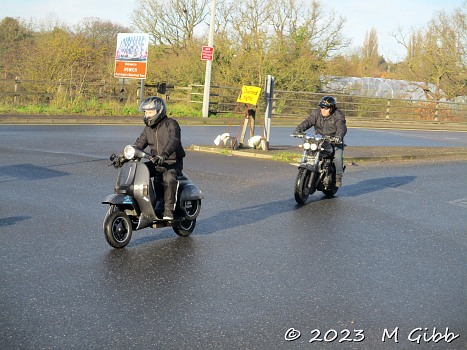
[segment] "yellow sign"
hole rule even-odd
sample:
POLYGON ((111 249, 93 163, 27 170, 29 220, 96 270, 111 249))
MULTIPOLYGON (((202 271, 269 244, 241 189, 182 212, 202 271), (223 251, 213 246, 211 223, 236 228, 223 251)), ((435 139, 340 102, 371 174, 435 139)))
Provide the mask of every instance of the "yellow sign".
POLYGON ((259 96, 261 92, 261 88, 253 86, 242 86, 242 91, 240 95, 237 100, 237 103, 241 103, 253 105, 257 105, 257 103, 259 96))

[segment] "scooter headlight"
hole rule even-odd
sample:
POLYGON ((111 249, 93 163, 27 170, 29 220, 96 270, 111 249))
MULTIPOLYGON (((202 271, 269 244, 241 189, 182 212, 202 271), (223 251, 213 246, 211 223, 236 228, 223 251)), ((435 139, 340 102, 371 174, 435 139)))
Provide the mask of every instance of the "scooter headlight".
POLYGON ((124 149, 124 155, 126 159, 130 160, 134 158, 135 154, 135 148, 133 146, 129 145, 127 145, 124 149))
POLYGON ((310 145, 310 149, 313 151, 316 151, 318 149, 318 145, 315 143, 314 143, 310 145))

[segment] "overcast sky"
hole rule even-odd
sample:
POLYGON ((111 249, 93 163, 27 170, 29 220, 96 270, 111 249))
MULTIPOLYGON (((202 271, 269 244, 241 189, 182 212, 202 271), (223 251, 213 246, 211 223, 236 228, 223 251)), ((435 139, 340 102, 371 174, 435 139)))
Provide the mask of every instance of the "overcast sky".
MULTIPOLYGON (((426 25, 439 11, 445 11, 449 14, 453 13, 454 9, 460 8, 466 0, 351 0, 321 0, 321 4, 329 11, 334 12, 346 18, 343 34, 352 40, 352 47, 362 46, 366 34, 373 26, 376 30, 379 44, 379 53, 389 60, 395 60, 402 59, 405 52, 391 35, 401 27, 405 32, 409 32, 412 28, 419 28, 426 25)), ((11 17, 26 19, 43 20, 52 15, 68 25, 74 25, 86 17, 94 17, 131 27, 130 15, 136 7, 138 1, 132 0, 5 0, 0 7, 0 18, 11 17)))

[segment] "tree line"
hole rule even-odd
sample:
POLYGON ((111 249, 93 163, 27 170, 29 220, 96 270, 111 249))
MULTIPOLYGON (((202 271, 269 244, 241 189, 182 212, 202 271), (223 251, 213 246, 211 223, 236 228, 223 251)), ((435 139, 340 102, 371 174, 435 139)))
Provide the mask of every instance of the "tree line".
MULTIPOLYGON (((211 81, 213 85, 225 86, 262 85, 267 74, 274 75, 277 89, 316 92, 320 90, 323 77, 337 76, 376 77, 414 81, 426 92, 426 97, 431 100, 448 99, 466 95, 467 75, 466 67, 467 59, 466 1, 451 13, 439 12, 423 27, 406 33, 401 29, 393 35, 395 41, 405 49, 405 58, 397 62, 390 62, 378 52, 378 37, 375 28, 368 28, 363 45, 349 53, 350 42, 343 32, 345 18, 337 12, 324 7, 320 1, 270 0, 246 0, 241 2, 230 0, 217 0, 214 42, 215 47, 211 81), (427 89, 428 84, 433 84, 436 89, 427 89)), ((97 18, 86 18, 78 25, 71 27, 55 18, 39 23, 19 18, 4 17, 0 22, 0 72, 3 79, 19 78, 34 81, 64 81, 76 96, 82 95, 89 85, 102 81, 118 80, 113 77, 117 33, 129 32, 150 33, 147 83, 165 82, 174 85, 204 84, 205 62, 200 59, 201 47, 207 43, 211 0, 138 0, 131 16, 132 24, 130 28, 97 18)), ((38 90, 45 88, 37 85, 38 90)), ((50 85, 47 89, 56 89, 50 85)))

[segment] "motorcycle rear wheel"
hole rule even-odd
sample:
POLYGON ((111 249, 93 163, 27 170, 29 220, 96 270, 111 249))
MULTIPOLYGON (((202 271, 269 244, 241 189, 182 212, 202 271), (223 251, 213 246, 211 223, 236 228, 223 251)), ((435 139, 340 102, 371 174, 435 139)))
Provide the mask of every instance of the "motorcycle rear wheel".
POLYGON ((132 223, 128 215, 124 212, 119 210, 113 212, 104 219, 104 232, 106 240, 111 247, 119 249, 124 247, 128 244, 131 239, 132 235, 132 223))
POLYGON ((336 173, 335 166, 336 165, 332 164, 332 184, 329 189, 324 190, 322 191, 327 198, 332 198, 338 190, 339 188, 335 186, 336 177, 336 173))
POLYGON ((309 171, 309 170, 301 168, 298 172, 295 183, 294 195, 295 199, 298 204, 304 204, 308 199, 308 197, 314 193, 316 189, 315 180, 317 173, 309 171), (312 182, 311 188, 308 188, 308 184, 311 176, 313 177, 312 182))
POLYGON ((338 190, 338 187, 333 187, 332 189, 324 190, 323 191, 324 195, 329 198, 332 198, 338 190))
POLYGON ((190 235, 193 231, 196 225, 196 219, 190 220, 186 219, 182 221, 181 221, 179 225, 173 226, 173 229, 176 234, 182 237, 186 237, 190 235))

